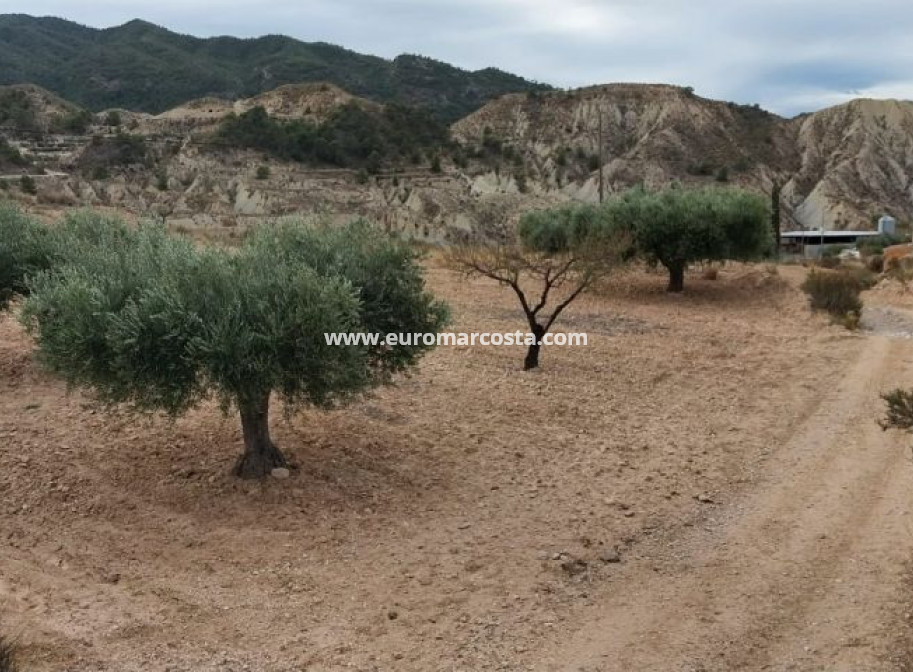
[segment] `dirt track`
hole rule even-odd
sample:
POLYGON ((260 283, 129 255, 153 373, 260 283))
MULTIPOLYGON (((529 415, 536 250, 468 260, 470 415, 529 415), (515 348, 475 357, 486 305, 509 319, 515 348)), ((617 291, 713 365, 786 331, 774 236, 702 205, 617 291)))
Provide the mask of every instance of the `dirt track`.
POLYGON ((913 481, 906 438, 882 432, 873 421, 880 411, 878 392, 913 379, 913 347, 875 335, 836 389, 824 395, 819 406, 769 461, 766 475, 738 503, 722 508, 719 517, 703 529, 665 551, 658 565, 632 568, 623 585, 593 623, 572 639, 565 654, 555 659, 569 661, 549 669, 586 670, 846 670, 899 670, 905 661, 881 648, 890 629, 896 629, 896 611, 889 609, 903 589, 903 572, 913 551, 913 519, 910 515, 913 481))

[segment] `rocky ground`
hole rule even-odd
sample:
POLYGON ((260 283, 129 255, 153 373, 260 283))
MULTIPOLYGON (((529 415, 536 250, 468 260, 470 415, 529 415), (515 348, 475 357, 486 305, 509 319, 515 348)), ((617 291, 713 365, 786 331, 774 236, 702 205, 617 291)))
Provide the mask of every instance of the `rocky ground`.
MULTIPOLYGON (((238 422, 207 406, 176 422, 101 411, 36 368, 22 329, 8 316, 0 322, 0 617, 20 637, 27 671, 79 671, 503 670, 898 669, 910 592, 903 590, 903 555, 912 543, 901 534, 911 478, 903 437, 874 431, 881 385, 905 377, 912 356, 907 343, 847 332, 809 314, 796 287, 798 268, 774 274, 760 267, 725 270, 715 283, 695 275, 685 296, 667 296, 663 277, 638 271, 619 277, 571 308, 562 328, 590 333, 587 349, 546 349, 541 371, 521 372, 522 352, 511 348, 444 348, 429 356, 416 374, 346 410, 275 417, 274 436, 296 464, 289 479, 243 484, 227 474, 241 443, 238 422)), ((488 282, 460 278, 431 262, 430 285, 453 305, 456 331, 513 331, 523 325, 511 294, 488 282)))

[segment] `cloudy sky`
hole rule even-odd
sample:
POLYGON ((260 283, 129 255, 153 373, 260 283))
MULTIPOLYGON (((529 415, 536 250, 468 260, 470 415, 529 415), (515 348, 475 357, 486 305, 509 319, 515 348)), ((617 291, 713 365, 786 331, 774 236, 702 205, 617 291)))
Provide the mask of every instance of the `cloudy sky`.
POLYGON ((0 11, 58 16, 96 27, 108 27, 138 17, 180 32, 201 36, 229 34, 244 37, 280 32, 307 41, 325 41, 389 58, 401 53, 419 53, 471 69, 494 66, 563 88, 620 81, 675 83, 694 87, 700 95, 757 104, 786 116, 861 97, 913 98, 913 2, 906 0, 86 0, 0 0, 0 11))

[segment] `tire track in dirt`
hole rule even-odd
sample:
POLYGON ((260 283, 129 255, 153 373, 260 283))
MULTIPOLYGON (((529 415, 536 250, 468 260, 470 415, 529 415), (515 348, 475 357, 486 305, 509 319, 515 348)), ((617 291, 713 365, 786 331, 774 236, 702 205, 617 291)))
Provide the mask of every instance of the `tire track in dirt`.
POLYGON ((544 669, 601 672, 620 670, 706 671, 715 670, 900 670, 890 651, 897 638, 893 630, 900 604, 911 596, 902 595, 903 573, 913 549, 913 517, 907 515, 913 490, 913 471, 903 435, 882 432, 875 422, 882 411, 879 393, 913 380, 913 348, 908 342, 872 337, 837 388, 826 393, 819 407, 770 458, 766 474, 751 490, 726 508, 718 521, 670 546, 647 550, 645 561, 633 560, 593 622, 575 635, 544 669))

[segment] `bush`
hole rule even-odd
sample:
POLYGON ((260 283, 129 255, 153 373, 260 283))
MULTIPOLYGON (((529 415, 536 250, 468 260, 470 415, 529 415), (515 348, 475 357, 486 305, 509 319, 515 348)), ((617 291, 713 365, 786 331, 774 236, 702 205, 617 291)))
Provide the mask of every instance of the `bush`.
POLYGON ((879 274, 884 272, 884 259, 881 254, 877 254, 868 258, 866 264, 869 271, 875 273, 879 273, 879 274))
POLYGON ((20 179, 20 187, 23 193, 31 195, 36 195, 38 191, 36 182, 35 182, 34 178, 29 175, 23 175, 20 179))
POLYGON ((270 176, 270 171, 269 167, 265 165, 262 165, 257 167, 256 174, 256 180, 267 180, 270 176))
POLYGON ((19 668, 16 661, 17 657, 16 645, 13 640, 0 634, 0 672, 17 672, 19 668))
POLYGON ((844 322, 849 328, 853 324, 858 325, 858 320, 861 315, 863 304, 860 294, 866 287, 866 280, 857 273, 843 272, 825 272, 812 270, 802 285, 802 289, 809 297, 810 307, 815 311, 825 311, 836 321, 844 322))
POLYGON ((909 431, 913 431, 913 390, 896 389, 888 393, 882 395, 882 399, 887 403, 888 408, 886 417, 880 423, 881 427, 886 430, 892 428, 903 429, 909 431))

